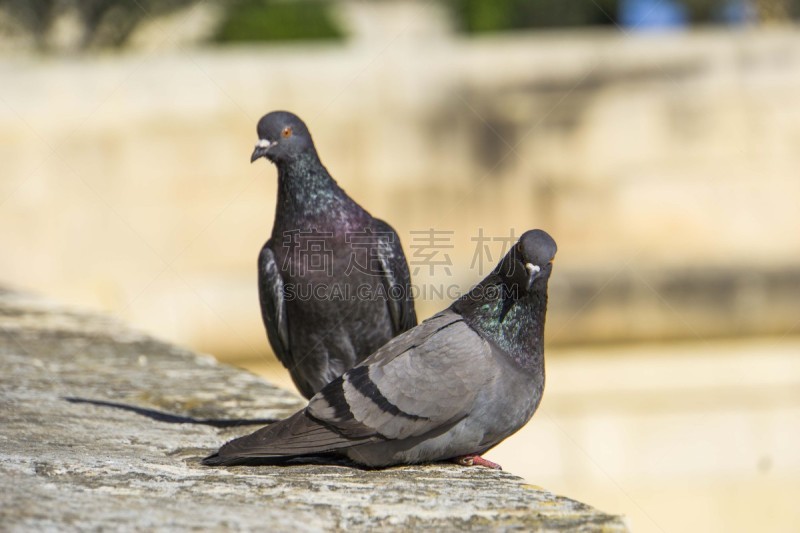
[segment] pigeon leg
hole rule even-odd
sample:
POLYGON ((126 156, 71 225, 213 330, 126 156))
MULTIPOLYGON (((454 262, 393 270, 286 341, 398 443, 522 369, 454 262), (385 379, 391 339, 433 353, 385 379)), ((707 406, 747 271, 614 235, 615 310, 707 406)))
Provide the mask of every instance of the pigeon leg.
POLYGON ((479 455, 475 454, 476 455, 467 455, 459 457, 454 458, 452 461, 463 466, 481 466, 489 468, 498 470, 502 470, 501 465, 488 460, 484 458, 479 455))

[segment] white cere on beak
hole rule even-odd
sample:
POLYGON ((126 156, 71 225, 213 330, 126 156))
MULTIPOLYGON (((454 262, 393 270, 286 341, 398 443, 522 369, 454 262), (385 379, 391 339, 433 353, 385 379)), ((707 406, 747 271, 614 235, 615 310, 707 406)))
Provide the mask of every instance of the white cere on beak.
POLYGON ((255 146, 258 148, 269 148, 273 143, 266 139, 259 139, 255 146))
POLYGON ((537 265, 533 265, 532 263, 528 263, 524 265, 530 275, 534 273, 534 272, 538 272, 542 269, 537 265))

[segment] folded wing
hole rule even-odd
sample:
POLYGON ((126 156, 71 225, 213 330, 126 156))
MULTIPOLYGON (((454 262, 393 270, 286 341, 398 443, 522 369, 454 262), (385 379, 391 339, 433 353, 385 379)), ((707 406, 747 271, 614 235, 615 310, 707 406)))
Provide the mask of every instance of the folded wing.
POLYGON ((232 464, 244 458, 293 456, 326 453, 370 442, 408 438, 446 429, 469 414, 478 391, 495 376, 486 370, 491 354, 488 344, 455 313, 446 310, 391 341, 363 362, 332 382, 311 399, 308 407, 285 420, 259 430, 251 435, 232 441, 221 448, 217 455, 207 459, 205 464, 232 464))

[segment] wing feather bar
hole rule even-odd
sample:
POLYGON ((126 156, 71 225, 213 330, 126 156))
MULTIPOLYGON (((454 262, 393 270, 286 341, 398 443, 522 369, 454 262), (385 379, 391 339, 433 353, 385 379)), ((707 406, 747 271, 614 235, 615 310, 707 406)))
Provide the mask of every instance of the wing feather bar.
POLYGON ((491 352, 486 342, 457 316, 438 315, 386 345, 363 363, 347 372, 311 401, 308 410, 311 415, 348 436, 363 436, 371 433, 389 439, 400 439, 422 435, 461 418, 469 412, 479 389, 494 377, 483 369, 489 368, 491 352))

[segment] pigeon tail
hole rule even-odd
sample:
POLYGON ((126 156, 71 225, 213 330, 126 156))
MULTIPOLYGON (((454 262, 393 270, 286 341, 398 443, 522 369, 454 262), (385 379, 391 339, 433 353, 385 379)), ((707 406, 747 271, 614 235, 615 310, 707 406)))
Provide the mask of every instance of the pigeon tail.
POLYGON ((206 466, 219 466, 228 465, 222 457, 221 458, 217 452, 213 454, 208 456, 202 459, 201 463, 206 466))
POLYGON ((348 438, 308 416, 304 409, 284 420, 267 426, 249 435, 232 440, 220 448, 218 452, 205 458, 202 463, 209 466, 231 465, 265 461, 272 462, 281 462, 294 457, 325 454, 375 440, 372 436, 357 438, 348 438))

